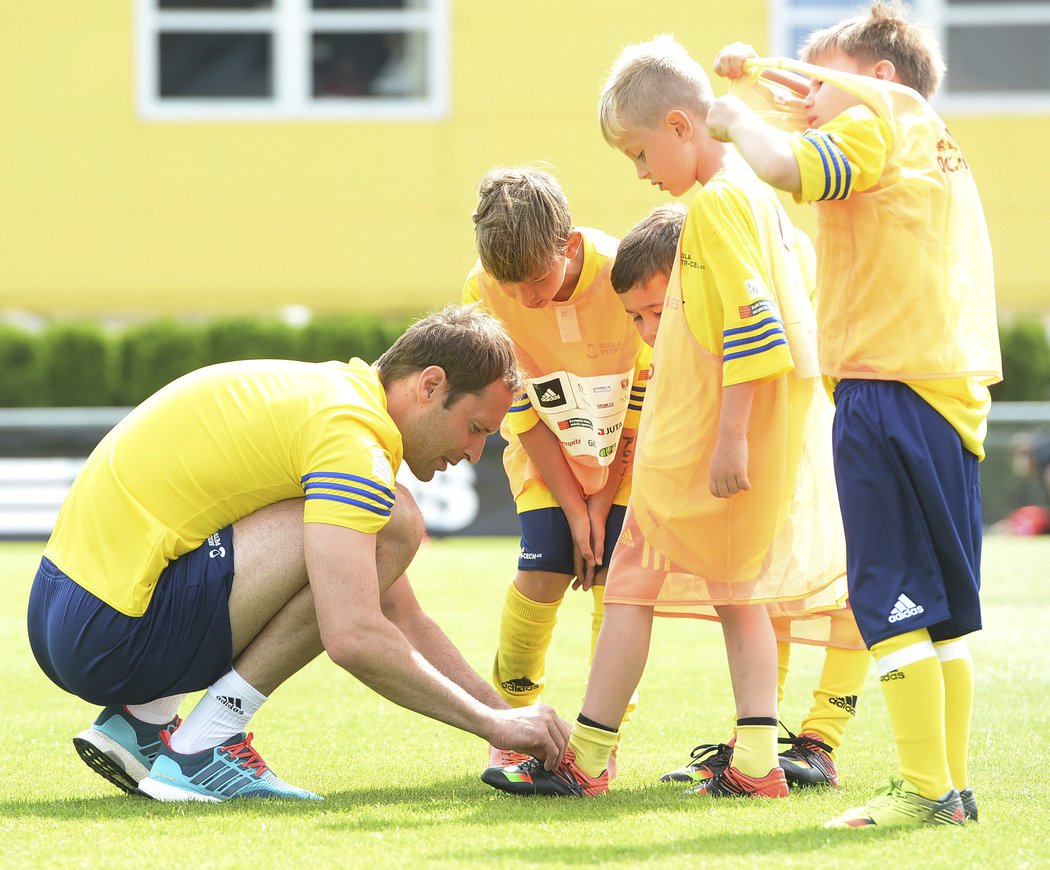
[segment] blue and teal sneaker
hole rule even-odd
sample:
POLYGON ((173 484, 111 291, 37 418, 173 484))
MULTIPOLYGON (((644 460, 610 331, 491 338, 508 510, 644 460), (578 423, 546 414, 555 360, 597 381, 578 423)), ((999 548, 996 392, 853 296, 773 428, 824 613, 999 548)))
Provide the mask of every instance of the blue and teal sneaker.
POLYGON ((319 795, 290 785, 277 777, 250 743, 254 735, 241 732, 220 746, 189 754, 176 753, 170 747, 170 734, 161 734, 162 746, 148 776, 139 783, 139 791, 157 800, 168 802, 190 801, 221 802, 235 798, 284 798, 300 800, 324 800, 319 795))
POLYGON ((95 772, 129 794, 140 795, 139 782, 147 776, 161 746, 160 732, 170 735, 181 721, 177 716, 164 726, 147 724, 135 718, 122 706, 109 706, 103 709, 91 727, 73 738, 74 745, 82 760, 95 772))

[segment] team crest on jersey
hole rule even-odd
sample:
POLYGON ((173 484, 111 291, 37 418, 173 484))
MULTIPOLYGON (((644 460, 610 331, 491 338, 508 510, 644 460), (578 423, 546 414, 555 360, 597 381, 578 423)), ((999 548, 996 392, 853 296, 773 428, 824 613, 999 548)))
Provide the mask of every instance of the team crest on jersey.
POLYGON ((371 451, 373 464, 372 473, 375 480, 387 483, 393 479, 393 473, 391 465, 385 452, 377 446, 372 446, 371 451))
POLYGON ((744 281, 744 287, 750 299, 757 299, 767 295, 765 286, 760 278, 754 277, 744 281))

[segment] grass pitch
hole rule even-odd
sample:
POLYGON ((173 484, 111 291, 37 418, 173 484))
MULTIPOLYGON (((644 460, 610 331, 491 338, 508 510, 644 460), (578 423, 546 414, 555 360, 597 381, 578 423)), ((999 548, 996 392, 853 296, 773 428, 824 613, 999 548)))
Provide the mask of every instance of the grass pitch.
MULTIPOLYGON (((497 793, 478 781, 487 750, 479 739, 403 710, 375 695, 326 660, 318 660, 274 694, 253 723, 257 746, 281 777, 327 796, 324 804, 237 801, 221 805, 168 805, 126 797, 89 770, 76 756, 70 738, 92 721, 98 710, 52 686, 33 662, 24 629, 28 589, 41 549, 39 544, 0 544, 0 572, 5 588, 0 610, 0 646, 7 662, 0 735, 0 854, 10 867, 200 867, 575 866, 846 867, 1041 867, 1050 864, 1047 822, 1050 798, 1042 778, 1050 767, 1050 671, 1045 638, 1050 606, 1050 539, 990 538, 986 541, 984 579, 985 630, 971 639, 978 679, 972 743, 972 773, 982 821, 960 829, 827 831, 821 823, 847 807, 863 803, 896 765, 886 712, 873 668, 838 759, 843 789, 797 793, 784 801, 703 802, 680 797, 677 787, 656 782, 661 773, 686 761, 692 745, 726 739, 733 724, 731 695, 718 626, 690 620, 658 620, 637 712, 626 734, 613 794, 594 800, 517 799, 497 793)), ((506 539, 432 541, 423 548, 411 572, 417 596, 480 672, 489 672, 504 588, 516 562, 516 542, 506 539)), ((548 665, 548 701, 570 720, 578 713, 586 678, 591 596, 571 592, 563 606, 548 665)), ((808 707, 821 662, 820 650, 795 648, 781 719, 794 730, 808 707)))

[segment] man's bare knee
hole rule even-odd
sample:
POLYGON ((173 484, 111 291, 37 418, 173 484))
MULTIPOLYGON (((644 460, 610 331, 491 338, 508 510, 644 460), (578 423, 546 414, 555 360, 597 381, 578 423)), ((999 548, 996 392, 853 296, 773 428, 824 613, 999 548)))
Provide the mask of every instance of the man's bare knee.
POLYGON ((422 514, 408 489, 398 483, 396 487, 395 504, 389 521, 377 536, 377 570, 381 588, 385 588, 405 572, 414 557, 425 531, 425 524, 422 514))
POLYGON ((303 540, 304 499, 289 499, 264 507, 233 524, 234 578, 229 601, 235 653, 243 648, 262 628, 307 582, 303 540))

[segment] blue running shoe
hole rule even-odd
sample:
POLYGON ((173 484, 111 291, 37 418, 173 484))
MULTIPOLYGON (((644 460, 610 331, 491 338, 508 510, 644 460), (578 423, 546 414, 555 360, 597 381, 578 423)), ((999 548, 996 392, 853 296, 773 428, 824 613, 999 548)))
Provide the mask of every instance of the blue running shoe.
POLYGON ((149 773, 139 784, 140 791, 157 800, 169 802, 188 801, 221 802, 235 798, 285 798, 301 800, 324 800, 319 795, 290 785, 277 777, 250 743, 254 735, 241 732, 220 746, 189 754, 175 753, 170 747, 170 734, 161 734, 163 745, 149 773))
POLYGON ((99 775, 129 794, 140 795, 139 782, 146 777, 161 748, 160 733, 171 734, 181 721, 177 716, 164 726, 147 724, 135 718, 122 706, 109 706, 103 709, 91 727, 73 738, 74 745, 82 760, 99 775))

